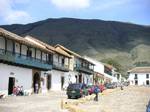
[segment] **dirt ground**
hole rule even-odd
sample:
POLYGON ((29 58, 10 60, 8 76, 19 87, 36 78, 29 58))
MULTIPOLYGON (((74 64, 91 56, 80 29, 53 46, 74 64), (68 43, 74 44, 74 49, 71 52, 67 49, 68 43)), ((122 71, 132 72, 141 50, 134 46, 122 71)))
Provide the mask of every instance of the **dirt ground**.
POLYGON ((99 97, 99 101, 98 102, 92 101, 88 102, 84 104, 79 105, 80 108, 82 108, 87 112, 145 112, 146 110, 146 106, 148 102, 150 99, 150 87, 141 87, 132 86, 128 87, 125 87, 124 90, 121 91, 119 88, 115 90, 115 91, 99 97))
MULTIPOLYGON (((104 92, 106 94, 99 97, 99 101, 97 102, 93 101, 89 101, 83 104, 79 104, 78 107, 84 110, 86 111, 84 112, 145 112, 146 108, 146 106, 150 98, 150 87, 144 87, 128 86, 130 87, 125 87, 121 92, 120 88, 119 88, 112 90, 108 90, 104 92)), ((66 110, 62 110, 60 109, 60 105, 61 99, 67 99, 66 92, 51 92, 47 94, 43 94, 27 96, 21 96, 17 97, 13 96, 7 97, 3 99, 0 99, 0 112, 67 112, 66 110)), ((77 100, 71 99, 68 100, 72 101, 76 101, 77 100)))
POLYGON ((60 103, 62 98, 66 98, 65 92, 51 92, 48 94, 42 94, 27 96, 10 96, 3 99, 0 99, 0 112, 66 112, 66 110, 62 111, 60 107, 60 103))

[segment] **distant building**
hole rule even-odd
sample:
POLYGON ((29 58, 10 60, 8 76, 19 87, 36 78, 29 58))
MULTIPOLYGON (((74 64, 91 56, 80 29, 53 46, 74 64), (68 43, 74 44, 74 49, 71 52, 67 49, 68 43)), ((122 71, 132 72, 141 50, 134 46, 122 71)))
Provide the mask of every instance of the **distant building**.
POLYGON ((118 72, 115 72, 115 68, 110 65, 106 64, 103 63, 89 57, 85 56, 84 57, 85 59, 93 63, 94 64, 95 64, 94 68, 95 76, 98 77, 99 77, 99 81, 100 83, 103 82, 118 82, 117 78, 117 74, 116 73, 118 72))
POLYGON ((128 71, 129 76, 128 80, 130 81, 130 85, 150 85, 150 67, 136 67, 128 71))

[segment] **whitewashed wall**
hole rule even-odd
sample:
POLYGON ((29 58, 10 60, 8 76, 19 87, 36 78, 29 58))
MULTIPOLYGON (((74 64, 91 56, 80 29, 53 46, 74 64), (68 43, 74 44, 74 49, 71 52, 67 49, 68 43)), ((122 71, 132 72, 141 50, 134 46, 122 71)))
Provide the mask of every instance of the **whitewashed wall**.
POLYGON ((14 77, 15 79, 15 86, 23 86, 24 89, 30 92, 32 91, 32 69, 30 69, 19 67, 9 65, 0 63, 0 91, 4 91, 6 95, 7 93, 8 95, 8 87, 9 77, 14 77), (11 72, 15 74, 14 75, 10 75, 11 72))
POLYGON ((20 53, 20 44, 19 43, 15 43, 15 51, 16 53, 20 53))
POLYGON ((41 78, 45 79, 42 81, 41 82, 41 91, 43 94, 47 92, 47 77, 45 73, 45 71, 41 71, 41 78))
POLYGON ((150 73, 130 73, 129 76, 128 80, 130 81, 130 85, 135 85, 135 78, 134 80, 135 74, 137 74, 138 80, 138 85, 146 85, 146 80, 149 80, 150 82, 150 78, 148 79, 146 78, 146 74, 149 74, 150 76, 150 73))
POLYGON ((51 72, 52 84, 51 82, 52 86, 51 84, 51 90, 58 91, 62 90, 61 89, 61 76, 64 76, 64 72, 59 71, 55 70, 52 70, 51 72))
POLYGON ((23 45, 22 44, 22 49, 21 53, 24 55, 27 55, 27 48, 28 50, 27 46, 23 45))

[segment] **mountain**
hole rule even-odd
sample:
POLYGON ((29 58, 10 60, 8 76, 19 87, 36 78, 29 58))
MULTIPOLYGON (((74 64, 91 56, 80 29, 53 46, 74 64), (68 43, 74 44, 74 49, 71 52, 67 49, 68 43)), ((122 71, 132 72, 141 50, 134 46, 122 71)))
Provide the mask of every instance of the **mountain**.
POLYGON ((49 19, 37 22, 24 25, 21 24, 5 25, 0 26, 10 31, 22 36, 30 35, 35 37, 43 41, 52 45, 59 44, 61 44, 70 49, 82 55, 87 55, 96 59, 99 60, 107 61, 107 59, 111 59, 121 65, 124 70, 125 71, 130 68, 134 66, 150 65, 150 28, 149 26, 145 26, 128 23, 125 23, 113 21, 105 21, 93 19, 90 20, 86 19, 63 18, 62 18, 58 19, 49 19))

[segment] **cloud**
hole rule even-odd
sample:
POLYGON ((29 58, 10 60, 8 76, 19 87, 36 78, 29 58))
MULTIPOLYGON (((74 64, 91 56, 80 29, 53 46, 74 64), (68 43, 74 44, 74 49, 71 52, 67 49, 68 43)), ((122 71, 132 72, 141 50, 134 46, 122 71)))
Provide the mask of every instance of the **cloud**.
POLYGON ((6 22, 11 24, 14 23, 26 23, 30 21, 31 20, 32 20, 31 16, 27 13, 23 11, 11 11, 11 13, 4 18, 6 22))
MULTIPOLYGON (((19 23, 26 23, 32 20, 31 16, 26 12, 21 10, 17 10, 13 9, 13 7, 15 4, 16 3, 20 3, 22 2, 17 2, 17 0, 0 0, 1 7, 0 8, 0 18, 2 18, 4 22, 8 24, 19 23)), ((24 1, 23 3, 25 3, 24 1)))
POLYGON ((122 6, 130 2, 132 0, 100 0, 102 1, 97 4, 96 5, 94 8, 96 10, 102 11, 106 10, 110 10, 115 7, 122 6))
POLYGON ((51 3, 55 6, 60 9, 69 10, 76 10, 88 8, 90 5, 90 0, 51 0, 51 3))

